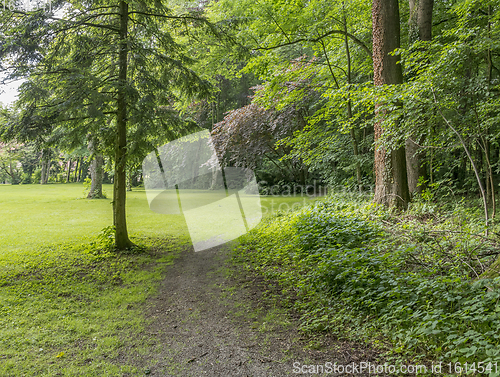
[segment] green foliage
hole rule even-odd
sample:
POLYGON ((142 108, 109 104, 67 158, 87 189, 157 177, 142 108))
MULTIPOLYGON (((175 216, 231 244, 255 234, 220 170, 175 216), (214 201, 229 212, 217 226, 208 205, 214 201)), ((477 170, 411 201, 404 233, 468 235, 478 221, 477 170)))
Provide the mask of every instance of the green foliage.
POLYGON ((21 178, 21 183, 24 184, 31 184, 32 182, 32 176, 27 173, 23 173, 22 177, 21 178))
POLYGON ((90 190, 92 181, 91 180, 90 178, 85 178, 83 182, 84 189, 83 193, 84 197, 88 197, 87 196, 90 190))
POLYGON ((33 175, 32 182, 33 183, 40 183, 41 177, 41 169, 37 169, 37 171, 36 169, 33 175))
POLYGON ((0 177, 3 180, 7 180, 10 184, 16 185, 20 183, 22 179, 22 167, 21 160, 23 152, 23 145, 15 142, 4 143, 0 142, 0 177))
MULTIPOLYGON (((409 25, 409 2, 399 2, 402 33, 402 48, 394 53, 401 55, 405 84, 374 87, 371 53, 371 3, 358 1, 344 2, 294 1, 262 2, 224 0, 210 3, 207 14, 219 25, 224 25, 236 42, 251 51, 242 62, 243 72, 252 73, 265 83, 263 94, 256 100, 261 106, 279 111, 302 102, 312 90, 319 96, 306 106, 306 126, 278 140, 277 147, 288 150, 282 161, 301 159, 307 166, 309 171, 321 174, 323 180, 337 186, 356 176, 357 184, 373 184, 373 123, 380 120, 385 133, 378 143, 389 150, 401 147, 409 138, 415 142, 429 184, 449 180, 453 196, 478 192, 478 181, 469 160, 474 160, 484 187, 489 168, 498 184, 499 161, 492 156, 498 155, 499 73, 498 46, 500 4, 498 0, 461 0, 450 2, 434 2, 432 17, 432 41, 419 41, 409 25), (374 117, 374 103, 379 105, 379 118, 374 117), (463 144, 457 137, 457 133, 464 139, 463 144), (354 157, 355 143, 359 152, 354 157), (466 147, 472 156, 467 156, 466 147)), ((230 62, 219 54, 211 62, 230 62)))
MULTIPOLYGON (((306 331, 331 331, 351 337, 356 335, 362 337, 382 335, 392 343, 390 350, 397 354, 424 354, 427 359, 465 362, 475 361, 500 362, 500 306, 500 278, 478 279, 467 265, 476 270, 492 259, 483 255, 489 248, 474 236, 480 225, 471 225, 468 232, 457 234, 452 232, 440 234, 437 227, 425 222, 414 220, 419 213, 417 208, 410 209, 406 218, 397 220, 390 213, 363 200, 353 201, 341 196, 328 198, 294 212, 282 213, 267 219, 257 228, 244 237, 235 252, 235 260, 271 280, 279 282, 288 303, 302 312, 302 328, 306 331), (382 230, 387 221, 392 222, 396 233, 390 234, 382 230), (474 264, 470 261, 481 258, 481 262, 474 264)), ((458 204, 444 225, 448 229, 468 211, 458 204)), ((470 212, 465 216, 478 217, 470 212)))
MULTIPOLYGON (((253 101, 263 107, 285 115, 283 125, 267 121, 273 135, 280 135, 272 143, 275 150, 269 156, 281 155, 279 164, 294 166, 298 163, 304 164, 309 172, 330 183, 338 185, 359 173, 360 184, 372 182, 373 151, 371 145, 373 141, 369 128, 373 110, 373 105, 365 93, 371 85, 371 67, 369 43, 371 23, 369 3, 358 1, 343 3, 268 1, 256 3, 249 1, 237 2, 226 0, 212 3, 208 9, 208 14, 215 22, 232 25, 234 39, 251 51, 245 60, 242 72, 251 73, 265 83, 253 101), (300 119, 299 126, 291 130, 296 118, 300 119), (353 148, 359 149, 357 155, 353 157, 353 148), (286 117, 287 113, 296 115, 286 117)), ((275 177, 275 181, 283 180, 283 175, 275 177)))
POLYGON ((102 257, 110 256, 110 253, 114 251, 114 242, 115 226, 109 226, 102 229, 98 235, 96 240, 90 243, 87 249, 88 252, 95 255, 99 255, 102 257))

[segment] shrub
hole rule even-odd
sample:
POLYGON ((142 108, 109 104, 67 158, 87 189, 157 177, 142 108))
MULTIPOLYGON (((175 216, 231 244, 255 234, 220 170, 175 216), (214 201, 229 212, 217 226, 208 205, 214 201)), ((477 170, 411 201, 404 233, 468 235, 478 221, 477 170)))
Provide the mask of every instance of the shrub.
POLYGON ((32 182, 35 183, 40 183, 41 177, 41 169, 36 169, 34 173, 32 178, 32 182))
POLYGON ((23 173, 22 177, 21 178, 21 183, 24 184, 31 184, 32 182, 31 175, 27 173, 23 173))

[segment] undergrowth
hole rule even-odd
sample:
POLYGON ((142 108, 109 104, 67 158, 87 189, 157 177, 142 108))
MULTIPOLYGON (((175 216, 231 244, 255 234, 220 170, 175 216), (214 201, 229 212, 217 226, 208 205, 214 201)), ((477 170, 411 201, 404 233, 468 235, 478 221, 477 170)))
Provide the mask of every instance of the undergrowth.
MULTIPOLYGON (((495 237, 484 237, 484 228, 473 208, 467 208, 461 203, 450 203, 446 206, 419 202, 403 214, 394 213, 362 199, 353 200, 338 196, 328 198, 294 212, 280 213, 263 221, 260 226, 243 237, 232 259, 245 268, 252 270, 279 284, 285 301, 301 313, 301 326, 304 331, 327 331, 351 338, 364 338, 386 349, 388 358, 456 362, 470 362, 496 363, 500 361, 500 277, 485 278, 485 272, 498 255, 495 237)), ((490 376, 497 375, 492 368, 490 376)))

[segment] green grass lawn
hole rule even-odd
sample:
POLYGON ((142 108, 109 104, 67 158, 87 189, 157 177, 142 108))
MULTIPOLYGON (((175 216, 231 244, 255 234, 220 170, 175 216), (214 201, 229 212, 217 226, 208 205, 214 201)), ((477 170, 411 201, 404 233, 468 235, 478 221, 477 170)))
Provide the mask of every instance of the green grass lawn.
MULTIPOLYGON (((95 238, 103 228, 112 225, 112 208, 111 199, 90 200, 84 199, 83 184, 50 184, 48 185, 22 185, 16 186, 0 185, 0 249, 0 263, 4 262, 7 255, 26 252, 30 253, 33 246, 70 242, 73 244, 79 242, 87 242, 95 238)), ((160 238, 170 236, 181 238, 189 237, 183 216, 154 213, 149 208, 144 188, 136 188, 127 194, 127 216, 128 228, 131 236, 160 238)), ((295 208, 316 199, 305 196, 266 196, 261 199, 263 216, 279 211, 295 208)), ((191 196, 190 201, 203 206, 210 197, 205 191, 202 196, 195 192, 186 190, 185 195, 191 196)), ((104 185, 103 189, 110 197, 112 193, 112 185, 104 185)), ((214 198, 221 195, 213 193, 214 198)))
MULTIPOLYGON (((112 208, 111 199, 88 200, 84 199, 83 184, 50 184, 48 185, 22 185, 18 186, 0 185, 0 246, 3 250, 2 255, 16 251, 28 251, 32 245, 48 244, 66 242, 86 242, 96 237, 103 228, 112 225, 112 208)), ((167 235, 186 236, 186 225, 181 215, 164 215, 153 212, 149 208, 144 189, 137 189, 127 194, 127 212, 129 232, 134 236, 162 237, 167 235)), ((112 193, 112 185, 104 185, 104 190, 110 197, 112 193)))
MULTIPOLYGON (((107 237, 98 237, 102 230, 112 225, 112 199, 90 200, 84 199, 83 184, 51 184, 43 185, 0 186, 0 376, 32 376, 79 375, 92 376, 132 374, 143 373, 130 366, 113 362, 113 358, 118 356, 122 345, 147 323, 141 312, 145 299, 154 294, 166 265, 171 264, 180 250, 190 242, 185 220, 181 215, 158 214, 150 210, 144 189, 135 189, 127 196, 127 213, 128 227, 132 240, 141 247, 140 252, 122 253, 110 252, 105 246, 107 237)), ((264 215, 298 206, 314 199, 299 197, 263 197, 262 202, 264 215)), ((206 203, 207 198, 194 191, 184 193, 193 205, 206 203)), ((111 197, 113 186, 104 184, 104 191, 111 197)))

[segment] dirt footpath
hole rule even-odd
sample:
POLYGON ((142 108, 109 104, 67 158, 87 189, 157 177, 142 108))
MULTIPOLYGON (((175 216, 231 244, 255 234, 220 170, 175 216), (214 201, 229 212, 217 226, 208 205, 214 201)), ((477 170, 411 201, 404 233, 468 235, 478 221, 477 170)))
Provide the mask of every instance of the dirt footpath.
POLYGON ((183 251, 178 259, 166 270, 166 278, 161 284, 158 295, 147 303, 146 317, 153 321, 138 339, 136 347, 125 350, 124 362, 136 365, 144 371, 144 375, 157 376, 281 376, 297 375, 297 365, 320 365, 329 362, 344 365, 366 361, 374 362, 378 354, 365 346, 323 337, 306 337, 297 330, 296 319, 292 318, 281 308, 267 304, 262 296, 265 289, 251 277, 228 278, 228 247, 208 250, 195 253, 192 249, 183 251))

